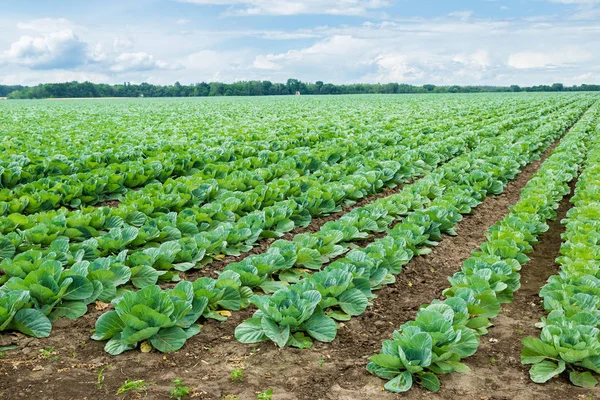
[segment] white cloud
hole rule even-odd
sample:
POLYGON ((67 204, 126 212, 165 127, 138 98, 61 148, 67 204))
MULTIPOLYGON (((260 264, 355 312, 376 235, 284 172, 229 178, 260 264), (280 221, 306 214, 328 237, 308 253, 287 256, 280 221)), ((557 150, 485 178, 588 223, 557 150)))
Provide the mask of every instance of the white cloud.
POLYGON ((575 6, 575 11, 568 14, 570 20, 596 20, 600 19, 600 0, 550 0, 551 2, 575 6))
POLYGON ((121 51, 126 49, 130 49, 132 48, 134 44, 132 40, 126 37, 122 37, 116 36, 113 40, 112 46, 115 51, 121 51))
POLYGON ((590 25, 553 22, 544 26, 526 21, 470 20, 458 22, 453 18, 421 19, 398 22, 366 23, 359 26, 325 27, 318 28, 312 31, 324 37, 311 45, 282 52, 258 54, 253 60, 251 67, 257 71, 257 77, 268 75, 281 80, 291 77, 312 81, 318 79, 335 83, 350 82, 395 82, 449 84, 515 84, 526 85, 562 81, 573 75, 571 71, 588 69, 597 59, 593 50, 600 42, 600 31, 590 25), (551 75, 540 71, 545 70, 558 72, 551 75), (582 36, 588 38, 580 45, 582 36))
POLYGON ((152 78, 155 82, 168 83, 172 83, 176 80, 184 82, 216 81, 227 82, 232 82, 238 80, 253 79, 257 78, 246 74, 252 62, 252 58, 248 50, 235 50, 229 51, 204 50, 190 54, 176 61, 181 68, 180 70, 182 74, 175 79, 172 71, 168 76, 156 77, 152 78))
POLYGON ((256 32, 250 32, 247 34, 254 36, 260 37, 265 39, 274 40, 289 40, 306 39, 315 38, 319 37, 319 35, 312 33, 293 32, 275 31, 258 31, 256 32))
POLYGON ((448 14, 448 16, 452 17, 457 18, 464 21, 468 20, 474 13, 474 12, 470 10, 466 10, 464 11, 455 11, 448 14))
POLYGON ((367 40, 356 38, 349 35, 335 35, 326 39, 317 42, 311 46, 297 50, 290 50, 284 53, 274 54, 259 55, 254 59, 253 67, 258 69, 273 70, 280 70, 293 68, 298 69, 302 68, 313 71, 318 71, 319 68, 323 69, 336 68, 341 70, 345 68, 353 68, 357 64, 368 62, 369 44, 367 40))
POLYGON ((22 30, 28 30, 43 33, 50 33, 58 31, 69 30, 73 31, 85 29, 82 27, 74 24, 67 19, 63 18, 43 18, 25 22, 21 22, 17 23, 17 27, 22 30))
POLYGON ((13 42, 8 50, 4 52, 2 57, 6 63, 16 64, 35 69, 46 69, 69 68, 76 67, 85 63, 87 58, 87 44, 69 29, 50 33, 45 33, 40 37, 22 36, 15 42, 13 42))
POLYGON ((375 72, 366 76, 366 80, 383 83, 392 82, 423 83, 427 81, 441 84, 463 84, 467 82, 475 84, 485 76, 488 69, 491 65, 490 57, 487 51, 481 50, 471 53, 458 53, 453 56, 424 50, 411 52, 386 54, 378 57, 375 63, 377 67, 375 72))
POLYGON ((576 49, 563 49, 562 51, 558 50, 550 52, 545 52, 527 51, 510 54, 507 63, 508 66, 519 69, 548 68, 557 68, 561 66, 588 61, 592 58, 592 53, 585 51, 579 51, 576 49))
POLYGON ((390 2, 386 0, 177 0, 181 2, 203 5, 212 5, 231 6, 227 14, 232 15, 287 15, 310 14, 349 15, 358 16, 367 14, 372 10, 380 9, 388 6, 390 2))
POLYGON ((192 21, 188 19, 182 18, 178 19, 174 22, 178 25, 185 25, 191 23, 192 21))
POLYGON ((595 73, 589 72, 584 74, 583 74, 572 77, 567 80, 568 85, 569 84, 576 84, 586 82, 598 82, 600 79, 600 73, 595 73), (570 82, 576 82, 574 83, 568 83, 570 82))
POLYGON ((458 54, 453 57, 452 61, 466 65, 471 66, 485 68, 489 67, 491 64, 491 60, 489 54, 487 50, 479 50, 474 53, 470 54, 463 54, 465 53, 458 54))
POLYGON ((600 20, 600 8, 584 8, 586 9, 581 9, 570 16, 570 19, 575 20, 589 20, 591 21, 600 20))
POLYGON ((85 82, 83 81, 98 82, 111 82, 111 78, 109 75, 102 73, 79 71, 61 70, 47 70, 43 71, 37 70, 25 70, 14 73, 4 74, 0 74, 0 84, 10 85, 16 82, 25 85, 36 85, 42 83, 58 83, 74 81, 85 82))
POLYGON ((443 50, 421 46, 418 37, 412 33, 408 34, 395 30, 396 25, 391 24, 380 25, 378 31, 374 31, 375 26, 371 24, 364 30, 354 30, 353 35, 337 33, 308 47, 289 51, 284 53, 259 55, 254 59, 253 68, 278 73, 275 75, 284 78, 286 71, 303 71, 300 75, 289 75, 311 80, 320 79, 336 82, 348 81, 348 76, 355 76, 351 81, 370 82, 408 82, 412 83, 430 81, 437 83, 456 83, 459 78, 462 82, 482 79, 493 64, 487 49, 479 49, 469 52, 448 53, 443 50), (412 41, 404 41, 411 36, 412 41))
POLYGON ((389 82, 411 82, 425 78, 425 72, 421 67, 416 64, 420 61, 426 63, 433 60, 432 55, 422 54, 418 58, 404 54, 400 54, 396 53, 379 56, 374 63, 377 65, 377 72, 366 78, 371 81, 375 81, 384 83, 389 82))
POLYGON ((264 56, 266 55, 257 55, 253 63, 253 67, 257 69, 264 70, 279 70, 283 69, 283 67, 275 62, 270 60, 270 55, 264 56))
MULTIPOLYGON (((159 22, 141 19, 124 26, 101 21, 83 27, 65 19, 46 19, 18 23, 0 18, 0 80, 10 83, 31 83, 37 81, 52 80, 88 79, 97 82, 147 81, 160 84, 187 83, 202 81, 232 81, 254 79, 282 82, 291 77, 307 81, 321 80, 336 83, 397 81, 418 84, 513 84, 525 85, 561 82, 568 84, 598 81, 600 57, 596 50, 600 47, 600 27, 592 19, 572 21, 575 12, 591 12, 588 5, 579 3, 565 6, 566 12, 549 16, 521 18, 477 18, 470 11, 458 11, 440 17, 410 17, 355 23, 328 16, 331 26, 315 26, 322 18, 302 17, 302 29, 284 27, 283 18, 270 17, 278 29, 264 29, 264 19, 244 20, 244 28, 233 28, 222 23, 216 28, 199 14, 193 21, 177 24, 177 17, 159 22), (74 52, 75 57, 68 57, 68 43, 75 43, 74 48, 85 51, 74 52)), ((357 6, 364 15, 383 10, 369 7, 388 3, 351 0, 300 1, 285 0, 276 4, 273 0, 193 0, 201 4, 221 4, 225 13, 242 15, 252 8, 265 15, 278 15, 277 4, 297 4, 286 13, 337 13, 346 4, 346 13, 356 13, 357 6)))
POLYGON ((122 53, 115 58, 113 64, 110 68, 111 71, 116 72, 148 71, 155 69, 168 69, 169 65, 165 62, 155 60, 153 56, 144 52, 137 52, 135 53, 122 53))
POLYGON ((508 59, 507 64, 511 67, 519 69, 540 68, 548 68, 555 67, 554 62, 557 59, 552 54, 539 52, 522 52, 516 53, 510 55, 508 59))

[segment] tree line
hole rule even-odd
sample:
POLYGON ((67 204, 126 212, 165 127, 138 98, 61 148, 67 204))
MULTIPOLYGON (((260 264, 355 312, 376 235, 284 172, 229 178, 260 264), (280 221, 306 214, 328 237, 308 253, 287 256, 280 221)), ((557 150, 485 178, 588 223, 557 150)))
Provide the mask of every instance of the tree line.
POLYGON ((11 93, 23 90, 28 88, 26 86, 16 85, 0 85, 0 97, 6 97, 11 93))
POLYGON ((273 83, 269 81, 244 81, 232 83, 212 82, 208 83, 204 82, 187 85, 183 85, 178 82, 172 85, 155 85, 147 83, 135 84, 128 83, 112 85, 87 82, 75 82, 41 84, 32 87, 18 86, 6 86, 0 85, 0 97, 7 97, 11 99, 75 98, 92 97, 194 97, 217 96, 248 96, 293 95, 297 93, 311 95, 372 94, 427 93, 466 93, 489 92, 548 92, 571 91, 600 91, 600 85, 565 86, 559 83, 526 87, 521 87, 517 85, 505 86, 438 86, 430 84, 419 86, 400 83, 374 84, 335 84, 318 81, 314 83, 303 82, 297 79, 288 79, 286 83, 273 83))

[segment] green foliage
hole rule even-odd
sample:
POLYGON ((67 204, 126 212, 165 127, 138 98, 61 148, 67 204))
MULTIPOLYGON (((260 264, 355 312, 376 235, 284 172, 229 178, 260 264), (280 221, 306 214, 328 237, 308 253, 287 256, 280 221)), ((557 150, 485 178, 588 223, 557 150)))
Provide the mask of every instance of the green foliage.
MULTIPOLYGON (((292 242, 296 247, 294 267, 314 270, 318 272, 301 274, 293 268, 283 270, 267 267, 264 271, 277 271, 281 280, 291 284, 264 296, 253 296, 250 301, 260 309, 236 328, 235 335, 239 341, 250 344, 270 339, 279 346, 307 347, 314 339, 330 343, 335 337, 337 328, 336 320, 344 321, 364 312, 377 289, 394 281, 394 277, 415 254, 427 254, 426 247, 436 246, 444 234, 455 235, 453 227, 487 195, 500 193, 507 181, 515 177, 522 165, 535 158, 540 149, 568 127, 569 122, 564 121, 556 125, 540 126, 538 133, 548 134, 547 138, 539 137, 536 145, 532 145, 531 136, 519 143, 521 130, 489 141, 505 148, 501 169, 497 165, 497 147, 483 145, 444 165, 425 177, 406 187, 400 194, 390 196, 386 202, 376 202, 347 214, 336 223, 326 223, 318 232, 297 235, 292 242), (385 238, 378 239, 363 249, 355 249, 323 268, 321 264, 346 252, 349 248, 348 242, 369 233, 384 230, 396 218, 403 215, 403 220, 390 230, 385 238), (470 163, 475 156, 496 161, 487 164, 470 163)), ((523 199, 513 211, 514 219, 491 230, 490 239, 463 266, 462 271, 451 278, 452 288, 446 291, 447 297, 458 297, 467 302, 470 313, 479 317, 469 322, 468 328, 476 329, 479 334, 485 333, 491 317, 496 316, 501 303, 511 301, 513 292, 520 286, 518 272, 527 258, 524 254, 532 249, 529 242, 547 228, 542 217, 550 218, 552 207, 544 203, 564 194, 564 187, 577 168, 577 164, 570 164, 548 196, 538 193, 547 180, 554 180, 554 165, 564 163, 567 152, 573 160, 582 159, 583 151, 572 146, 583 138, 585 132, 575 130, 568 142, 547 165, 544 178, 536 179, 523 194, 523 199)), ((264 285, 264 272, 257 278, 261 255, 249 257, 232 268, 253 286, 278 289, 275 285, 264 285)), ((581 115, 580 110, 573 113, 573 121, 581 115)), ((437 163, 432 156, 431 164, 437 163)))
POLYGON ((48 318, 41 312, 35 309, 27 308, 32 305, 31 296, 28 291, 22 290, 6 291, 0 290, 0 331, 9 330, 15 330, 30 336, 39 337, 48 337, 51 331, 51 324, 48 318))
MULTIPOLYGON (((561 221, 567 225, 560 251, 561 256, 556 260, 561 266, 561 273, 550 277, 547 284, 540 290, 540 295, 544 300, 544 307, 549 313, 537 326, 542 328, 540 338, 524 338, 521 359, 522 364, 531 365, 530 372, 531 379, 537 383, 544 383, 564 372, 568 372, 571 383, 584 388, 593 388, 599 383, 595 374, 600 374, 600 300, 600 269, 596 260, 600 250, 600 227, 598 223, 600 214, 600 193, 599 189, 600 167, 600 141, 594 135, 584 170, 577 183, 576 189, 571 201, 575 205, 567 214, 567 219, 561 221)), ((593 132, 597 135, 600 131, 597 126, 593 132)))
POLYGON ((190 396, 191 389, 187 386, 184 385, 182 380, 177 378, 172 380, 172 382, 175 386, 171 388, 170 389, 170 398, 173 399, 180 400, 186 397, 190 396))
POLYGON ((103 367, 98 371, 97 376, 96 387, 97 385, 98 390, 102 390, 104 385, 105 376, 104 375, 104 371, 112 366, 108 365, 107 365, 103 367))
POLYGON ((240 368, 236 369, 234 369, 230 371, 230 377, 232 382, 243 382, 244 380, 244 370, 240 368))
MULTIPOLYGON (((380 353, 371 357, 367 369, 372 373, 389 381, 384 386, 391 392, 406 392, 416 383, 432 391, 438 391, 440 383, 436 375, 454 372, 464 372, 469 369, 459 361, 475 353, 479 345, 479 335, 486 335, 491 319, 500 312, 500 304, 512 301, 513 294, 520 286, 520 269, 528 260, 526 253, 530 252, 539 235, 547 230, 546 220, 554 218, 559 202, 569 191, 568 184, 577 174, 587 152, 587 144, 593 131, 596 109, 592 109, 568 134, 522 190, 519 202, 510 208, 510 214, 489 229, 486 242, 463 263, 461 270, 449 279, 451 287, 444 291, 445 299, 422 307, 415 320, 405 323, 393 335, 393 340, 384 342, 380 353)), ((524 338, 523 363, 534 364, 529 373, 534 382, 543 383, 565 371, 568 361, 580 366, 585 362, 593 368, 598 340, 598 328, 575 326, 553 312, 545 321, 541 340, 524 338)), ((596 381, 592 375, 573 371, 571 378, 572 382, 586 387, 595 385, 596 381)), ((578 305, 598 303, 580 298, 568 299, 578 305)), ((597 317, 587 314, 579 319, 596 325, 597 317)), ((495 191, 494 186, 479 177, 477 181, 485 184, 487 191, 495 191)), ((434 230, 433 237, 440 236, 434 230)))
POLYGON ((55 348, 56 347, 52 346, 46 349, 41 349, 39 350, 40 354, 40 358, 41 357, 47 360, 51 360, 55 361, 59 360, 59 356, 56 355, 55 348))
POLYGON ((338 326, 331 318, 326 316, 323 311, 317 308, 321 299, 321 294, 315 290, 301 292, 294 290, 282 289, 269 296, 253 296, 251 302, 259 308, 254 316, 237 327, 235 331, 235 338, 244 343, 254 343, 270 339, 280 347, 287 345, 298 347, 305 347, 310 346, 311 341, 304 333, 315 339, 322 341, 332 341, 338 326))
MULTIPOLYGON (((141 102, 118 102, 86 109, 92 117, 73 122, 73 126, 102 126, 102 130, 86 129, 86 136, 60 127, 73 109, 64 104, 64 112, 44 112, 38 128, 20 124, 24 110, 11 101, 4 118, 11 121, 11 139, 3 142, 5 155, 0 166, 0 330, 19 330, 29 335, 48 336, 51 322, 60 317, 77 318, 95 301, 111 302, 115 309, 104 313, 96 323, 93 339, 107 341, 106 350, 115 355, 143 344, 145 351, 174 352, 200 330, 196 323, 207 318, 222 320, 233 311, 255 304, 259 310, 235 330, 237 339, 250 343, 268 340, 280 346, 310 347, 314 340, 328 342, 336 337, 337 323, 364 313, 380 287, 391 283, 413 256, 427 253, 446 235, 455 235, 454 226, 489 194, 499 194, 506 183, 568 127, 595 98, 590 94, 575 98, 567 95, 528 98, 524 108, 522 99, 482 97, 472 101, 445 96, 443 106, 422 107, 421 100, 410 98, 400 103, 390 98, 321 99, 319 116, 305 112, 314 99, 296 99, 285 106, 271 101, 212 105, 181 101, 177 106, 157 101, 152 110, 162 117, 159 125, 141 102), (398 193, 378 199, 323 225, 319 231, 296 235, 293 240, 280 240, 284 234, 384 190, 421 177, 398 193), (204 267, 229 255, 243 255, 264 238, 278 239, 263 254, 254 254, 219 270, 219 277, 179 283, 187 270, 204 267), (361 249, 355 243, 383 231, 386 236, 361 249), (222 129, 213 129, 216 112, 222 119, 222 129), (56 141, 64 144, 64 154, 54 151, 56 141), (161 290, 156 284, 177 284, 174 288, 161 290), (125 123, 129 135, 115 135, 125 123), (412 121, 398 131, 397 121, 412 121)), ((471 330, 483 335, 502 302, 509 301, 518 284, 518 271, 537 234, 545 228, 545 219, 554 216, 552 204, 537 204, 534 187, 530 200, 521 204, 460 273, 453 277, 445 306, 450 306, 460 322, 443 332, 448 335, 471 330), (477 316, 463 321, 462 314, 477 316)), ((440 384, 432 374, 450 367, 433 360, 420 371, 399 369, 388 386, 399 391, 414 383, 435 390, 440 384)), ((438 304, 421 318, 433 315, 444 324, 447 312, 438 304)), ((470 339, 455 351, 467 353, 474 343, 470 339)), ((568 169, 554 178, 561 183, 574 170, 568 169)), ((286 88, 301 88, 302 82, 291 80, 286 88)), ((219 96, 222 87, 216 84, 207 89, 219 96)), ((562 185, 554 185, 553 197, 563 192, 562 185)), ((587 375, 576 375, 578 382, 588 382, 587 375)), ((431 352, 443 351, 432 341, 431 352)), ((322 94, 331 87, 319 85, 322 94)))
POLYGON ((133 380, 127 379, 119 388, 116 393, 117 395, 122 394, 128 393, 129 391, 140 392, 146 392, 148 387, 150 384, 142 380, 133 380))
POLYGON ((272 400, 272 389, 268 389, 268 390, 258 393, 257 398, 257 400, 272 400))
POLYGON ((243 81, 232 83, 213 82, 209 83, 204 82, 191 85, 182 85, 177 82, 173 85, 163 86, 145 83, 139 84, 111 85, 86 82, 77 82, 42 84, 33 87, 0 85, 0 97, 7 96, 11 99, 100 97, 180 97, 203 96, 247 96, 292 95, 298 90, 303 94, 320 95, 330 94, 401 93, 468 93, 491 92, 517 92, 521 91, 534 92, 587 91, 600 91, 600 85, 565 86, 560 83, 527 87, 520 87, 516 85, 506 86, 440 86, 430 85, 416 86, 403 83, 373 84, 362 83, 341 85, 318 81, 314 83, 307 83, 294 79, 288 79, 286 83, 273 83, 269 81, 243 81))
POLYGON ((163 291, 157 286, 149 286, 136 292, 127 292, 124 296, 112 301, 115 309, 104 314, 97 320, 95 334, 91 337, 96 340, 108 340, 105 349, 108 353, 115 355, 134 348, 141 342, 149 340, 153 347, 161 352, 173 352, 182 347, 187 339, 200 331, 199 327, 193 324, 203 312, 207 304, 206 297, 195 298, 192 284, 188 282, 181 282, 171 290, 163 291))

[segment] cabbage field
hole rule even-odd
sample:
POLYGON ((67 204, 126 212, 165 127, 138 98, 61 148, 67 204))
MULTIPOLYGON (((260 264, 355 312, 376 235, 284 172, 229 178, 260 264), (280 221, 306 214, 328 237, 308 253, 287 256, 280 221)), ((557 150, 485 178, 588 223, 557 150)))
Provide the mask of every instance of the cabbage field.
POLYGON ((509 93, 456 95, 378 95, 247 98, 5 101, 0 106, 0 398, 7 399, 316 399, 600 399, 600 95, 589 93, 509 93))

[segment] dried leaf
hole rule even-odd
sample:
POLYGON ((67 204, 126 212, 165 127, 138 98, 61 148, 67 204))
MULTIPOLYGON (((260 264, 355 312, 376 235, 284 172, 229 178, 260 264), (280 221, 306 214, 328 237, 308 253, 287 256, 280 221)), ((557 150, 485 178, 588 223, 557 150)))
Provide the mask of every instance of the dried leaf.
POLYGON ((102 311, 108 309, 110 305, 110 303, 105 303, 101 301, 96 301, 95 304, 95 309, 99 311, 102 311))
POLYGON ((144 341, 140 346, 140 349, 142 353, 148 353, 152 351, 153 349, 153 348, 152 344, 148 341, 144 341))
POLYGON ((216 311, 216 313, 222 316, 227 317, 231 317, 232 313, 230 311, 224 310, 218 310, 220 311, 216 311))

